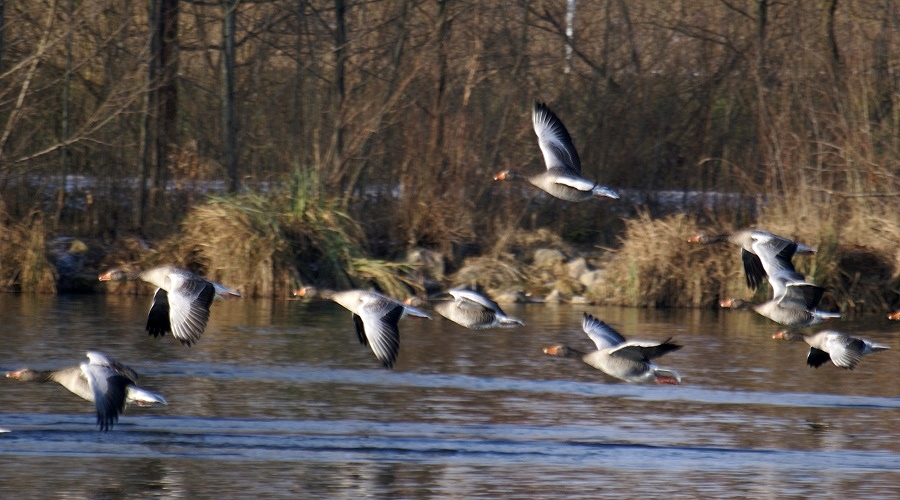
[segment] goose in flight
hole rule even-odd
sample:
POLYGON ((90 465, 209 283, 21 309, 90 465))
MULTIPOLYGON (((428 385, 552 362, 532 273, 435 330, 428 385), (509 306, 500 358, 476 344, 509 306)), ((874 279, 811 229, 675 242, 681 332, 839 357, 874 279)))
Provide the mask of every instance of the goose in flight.
POLYGON ((787 271, 781 271, 768 278, 773 290, 773 298, 762 303, 755 303, 736 298, 725 299, 719 303, 722 308, 750 309, 767 318, 780 324, 791 327, 805 327, 840 318, 841 314, 837 312, 830 312, 817 309, 825 290, 823 287, 806 281, 798 273, 787 271))
POLYGON ((210 281, 191 272, 171 265, 166 265, 142 271, 128 271, 116 268, 99 275, 99 281, 113 281, 142 280, 157 287, 148 316, 146 331, 155 338, 170 333, 183 344, 189 346, 198 341, 208 323, 211 304, 214 298, 223 298, 241 297, 240 293, 215 282, 210 281))
POLYGON ((659 384, 679 384, 682 378, 675 371, 658 367, 651 360, 682 348, 668 339, 662 342, 628 341, 612 327, 589 314, 584 313, 582 326, 584 331, 596 345, 597 350, 585 353, 564 345, 549 346, 543 349, 544 354, 558 357, 575 358, 580 357, 583 362, 615 378, 629 382, 655 382, 659 384))
POLYGON ((400 338, 398 323, 400 319, 410 316, 431 319, 430 315, 419 309, 392 298, 373 291, 357 290, 337 291, 312 287, 304 287, 295 291, 293 295, 301 297, 329 299, 351 311, 359 341, 362 345, 369 346, 376 356, 386 368, 392 368, 398 355, 400 338))
POLYGON ((27 368, 7 373, 6 378, 27 382, 45 383, 56 382, 81 398, 95 403, 98 427, 102 431, 110 430, 124 411, 126 404, 136 404, 140 406, 149 406, 155 404, 168 404, 164 397, 136 385, 138 375, 133 370, 98 351, 87 351, 89 361, 76 366, 55 370, 40 371, 27 368))
POLYGON ((805 335, 789 331, 780 331, 773 335, 773 339, 784 340, 793 342, 800 341, 805 341, 810 347, 807 358, 807 364, 812 367, 817 368, 830 360, 836 366, 850 370, 854 369, 864 355, 890 349, 887 346, 875 343, 869 340, 850 336, 834 330, 823 330, 811 335, 805 335))
POLYGON ((534 128, 543 157, 546 168, 545 172, 526 177, 513 170, 505 170, 495 175, 494 181, 511 180, 524 180, 543 190, 554 197, 568 201, 577 202, 585 201, 595 197, 619 199, 619 195, 611 189, 583 177, 580 159, 569 134, 562 122, 545 104, 535 102, 532 114, 534 128))
POLYGON ((435 304, 434 309, 442 316, 466 328, 477 330, 499 327, 510 328, 524 325, 523 321, 506 315, 497 303, 479 292, 467 289, 452 289, 447 292, 452 296, 452 300, 444 300, 435 304))

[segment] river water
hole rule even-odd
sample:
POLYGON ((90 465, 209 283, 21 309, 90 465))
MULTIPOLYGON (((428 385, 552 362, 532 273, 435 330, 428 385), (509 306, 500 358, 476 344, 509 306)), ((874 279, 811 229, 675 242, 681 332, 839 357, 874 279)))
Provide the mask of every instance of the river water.
POLYGON ((505 307, 508 314, 521 317, 528 325, 515 330, 468 331, 444 319, 402 321, 400 357, 394 371, 383 369, 369 350, 358 344, 349 312, 330 302, 242 300, 214 303, 209 327, 198 344, 188 349, 169 337, 154 339, 142 332, 150 297, 1 295, 0 368, 3 372, 26 367, 49 369, 80 364, 87 349, 98 349, 140 372, 142 386, 165 395, 169 406, 147 408, 129 407, 110 433, 96 431, 93 406, 54 384, 37 385, 0 378, 0 430, 0 486, 0 497, 131 498, 289 497, 294 498, 420 498, 731 497, 776 498, 805 496, 834 497, 900 497, 900 325, 878 316, 845 319, 830 326, 889 345, 892 350, 865 357, 854 372, 828 365, 815 369, 805 366, 806 346, 771 340, 778 326, 747 311, 656 310, 531 304, 505 307), (671 336, 685 347, 658 360, 659 365, 677 370, 684 378, 681 386, 632 385, 613 380, 577 360, 543 356, 543 346, 562 342, 586 351, 592 345, 579 326, 584 310, 608 322, 627 337, 658 341, 671 336))

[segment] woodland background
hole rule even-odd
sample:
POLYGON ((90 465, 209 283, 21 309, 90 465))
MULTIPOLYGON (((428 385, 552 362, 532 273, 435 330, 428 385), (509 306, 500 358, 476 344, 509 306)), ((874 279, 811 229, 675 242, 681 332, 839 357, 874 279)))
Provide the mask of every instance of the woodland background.
POLYGON ((427 248, 443 256, 448 274, 475 256, 506 265, 524 258, 522 233, 549 235, 542 244, 568 245, 568 252, 589 252, 610 273, 603 300, 630 305, 708 306, 742 280, 734 252, 685 249, 684 240, 695 230, 722 230, 757 225, 819 247, 818 256, 797 266, 833 290, 833 301, 842 308, 882 309, 897 304, 900 261, 898 158, 900 142, 900 12, 894 0, 822 0, 808 3, 765 0, 509 0, 487 1, 439 0, 194 0, 8 0, 0 2, 0 275, 4 290, 59 291, 59 244, 70 254, 86 255, 87 268, 124 262, 177 261, 258 296, 278 296, 303 279, 348 286, 372 280, 386 288, 410 282, 407 264, 396 264, 412 248, 427 248), (547 102, 566 124, 581 155, 585 175, 621 191, 625 200, 566 204, 521 185, 494 183, 491 175, 508 167, 531 173, 543 169, 529 114, 535 100, 547 102))

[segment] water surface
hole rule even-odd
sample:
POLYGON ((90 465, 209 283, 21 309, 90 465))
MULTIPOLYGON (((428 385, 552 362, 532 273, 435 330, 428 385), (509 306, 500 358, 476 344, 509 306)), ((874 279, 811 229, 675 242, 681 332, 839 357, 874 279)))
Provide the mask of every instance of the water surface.
POLYGON ((0 489, 4 496, 87 498, 155 497, 176 498, 234 496, 358 498, 364 496, 401 498, 540 497, 682 497, 897 496, 900 492, 900 355, 899 325, 875 316, 848 319, 830 326, 892 346, 893 350, 866 357, 854 372, 827 365, 816 370, 805 366, 806 346, 771 340, 778 325, 745 311, 652 310, 582 306, 523 305, 506 307, 508 313, 526 320, 526 328, 472 332, 443 319, 402 321, 400 358, 393 372, 381 368, 371 351, 358 344, 349 313, 333 303, 250 300, 215 302, 209 327, 199 343, 190 349, 169 338, 153 339, 142 332, 150 297, 1 295, 0 369, 55 368, 80 363, 86 349, 99 349, 142 373, 141 385, 167 396, 168 407, 129 408, 109 434, 96 431, 92 405, 56 386, 0 380, 0 430, 0 489), (578 361, 543 356, 541 347, 563 342, 586 351, 592 345, 579 326, 584 310, 612 324, 628 337, 659 341, 671 336, 686 347, 659 360, 659 364, 681 372, 681 386, 630 385, 612 379, 578 361))

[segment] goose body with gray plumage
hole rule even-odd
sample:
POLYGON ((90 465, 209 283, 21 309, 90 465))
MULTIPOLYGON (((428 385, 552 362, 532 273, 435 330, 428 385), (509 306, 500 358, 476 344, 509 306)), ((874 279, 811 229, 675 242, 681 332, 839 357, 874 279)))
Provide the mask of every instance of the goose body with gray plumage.
POLYGON ((88 361, 77 366, 54 370, 39 371, 27 368, 7 373, 5 377, 26 382, 35 382, 39 383, 54 382, 58 383, 74 394, 84 399, 95 403, 97 415, 97 424, 100 430, 107 431, 111 429, 123 412, 126 404, 136 404, 140 406, 149 406, 155 404, 168 404, 163 396, 140 387, 136 384, 138 376, 133 370, 97 351, 87 351, 88 361))
POLYGON ((823 287, 803 280, 801 275, 787 271, 774 274, 769 280, 773 290, 773 298, 763 303, 755 303, 736 298, 727 299, 720 302, 722 308, 750 309, 771 320, 783 325, 793 327, 805 327, 840 318, 841 313, 824 311, 817 308, 825 291, 823 287))
POLYGON ((501 328, 511 328, 525 325, 523 321, 506 315, 497 303, 482 294, 472 290, 464 289, 452 289, 447 292, 452 296, 452 300, 446 300, 435 303, 434 309, 442 316, 466 328, 478 330, 500 327, 501 328))
POLYGON ((865 355, 889 349, 887 346, 875 343, 869 340, 855 337, 833 330, 823 330, 811 335, 805 335, 788 331, 781 331, 773 335, 773 339, 784 340, 793 342, 804 341, 810 346, 807 358, 807 364, 812 367, 817 368, 830 360, 836 366, 850 370, 854 369, 861 359, 865 355))
POLYGON ((609 198, 618 199, 619 195, 611 189, 583 177, 580 158, 569 134, 562 122, 545 104, 535 102, 532 114, 534 128, 547 171, 526 177, 513 170, 506 170, 495 175, 494 180, 524 180, 557 198, 573 202, 580 202, 595 198, 609 198))
POLYGON ((699 234, 687 239, 690 243, 711 244, 721 242, 729 242, 741 248, 741 257, 744 269, 747 286, 752 290, 756 290, 762 283, 764 279, 780 272, 787 271, 796 272, 792 263, 792 259, 795 254, 807 254, 814 253, 815 249, 763 230, 755 229, 747 229, 728 234, 699 234))
POLYGON ((239 292, 175 266, 168 265, 141 271, 128 271, 121 269, 114 269, 100 275, 99 281, 126 281, 141 280, 157 286, 145 328, 149 334, 156 337, 170 333, 183 344, 188 346, 198 341, 208 323, 211 304, 214 298, 229 298, 242 296, 239 292))
POLYGON ((597 347, 596 351, 585 353, 564 345, 549 346, 543 349, 544 354, 558 357, 579 358, 585 363, 617 379, 632 383, 655 382, 661 384, 679 384, 682 378, 673 370, 658 367, 651 360, 682 348, 668 339, 660 343, 637 341, 628 341, 612 327, 589 314, 584 313, 582 327, 597 347))
POLYGON ((386 368, 393 368, 399 349, 400 337, 398 324, 400 319, 408 317, 415 317, 431 319, 430 315, 419 309, 392 298, 373 291, 357 290, 337 291, 312 287, 304 287, 295 291, 293 295, 301 297, 331 299, 351 312, 360 344, 370 347, 376 356, 386 368))

